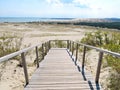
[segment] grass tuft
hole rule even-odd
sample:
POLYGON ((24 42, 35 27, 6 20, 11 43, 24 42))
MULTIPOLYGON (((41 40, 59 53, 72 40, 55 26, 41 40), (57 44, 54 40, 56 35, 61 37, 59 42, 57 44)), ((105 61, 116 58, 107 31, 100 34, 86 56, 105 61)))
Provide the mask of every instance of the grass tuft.
MULTIPOLYGON (((112 32, 100 31, 96 31, 98 32, 94 32, 86 33, 85 36, 81 41, 83 43, 94 46, 101 47, 108 50, 115 52, 120 53, 120 33, 116 32, 112 32)), ((112 74, 111 73, 110 80, 110 84, 107 86, 112 90, 118 90, 120 88, 119 84, 120 86, 120 76, 119 78, 120 72, 120 58, 115 57, 111 55, 106 55, 104 60, 108 61, 107 62, 107 65, 113 68, 114 71, 115 69, 116 73, 112 74)))

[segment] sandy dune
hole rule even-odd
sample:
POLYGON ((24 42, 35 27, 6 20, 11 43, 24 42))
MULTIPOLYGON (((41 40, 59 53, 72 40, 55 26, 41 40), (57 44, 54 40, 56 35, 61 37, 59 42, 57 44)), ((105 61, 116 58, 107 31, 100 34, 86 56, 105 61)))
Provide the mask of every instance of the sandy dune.
MULTIPOLYGON (((31 46, 45 41, 58 39, 62 40, 61 39, 79 41, 83 38, 86 32, 91 32, 95 31, 95 28, 84 26, 65 25, 54 25, 34 23, 0 23, 0 35, 2 35, 4 33, 14 33, 23 38, 22 40, 22 44, 21 48, 24 48, 24 46, 31 46)), ((20 63, 19 62, 18 60, 11 60, 4 63, 0 63, 0 89, 3 90, 23 90, 25 79, 24 81, 24 77, 23 68, 16 66, 20 63)), ((31 51, 32 55, 31 54, 27 56, 26 57, 27 62, 28 64, 28 68, 29 76, 31 76, 34 71, 36 67, 33 63, 34 61, 35 56, 31 51)), ((95 59, 91 59, 94 60, 97 58, 97 53, 94 53, 94 57, 92 54, 91 57, 87 57, 89 58, 93 57, 95 59)), ((95 64, 92 64, 94 68, 95 65, 96 67, 96 63, 93 62, 95 61, 91 61, 95 64)), ((93 74, 94 76, 94 71, 93 74)))

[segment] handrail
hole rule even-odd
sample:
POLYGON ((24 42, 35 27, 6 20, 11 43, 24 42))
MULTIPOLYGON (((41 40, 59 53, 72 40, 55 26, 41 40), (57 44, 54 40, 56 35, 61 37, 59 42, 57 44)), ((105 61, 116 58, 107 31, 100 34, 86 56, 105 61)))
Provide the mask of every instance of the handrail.
POLYGON ((7 55, 0 58, 0 63, 4 61, 8 61, 7 60, 16 56, 24 52, 26 52, 32 49, 33 48, 37 47, 35 46, 40 46, 42 44, 37 44, 37 45, 26 48, 21 50, 7 55))
POLYGON ((75 49, 76 49, 75 62, 75 65, 78 65, 76 64, 78 57, 78 52, 79 46, 84 46, 83 52, 83 56, 82 61, 83 59, 82 64, 82 68, 84 68, 85 58, 86 52, 86 48, 89 48, 94 49, 98 51, 99 51, 99 58, 97 68, 95 82, 98 83, 99 83, 100 70, 101 70, 102 59, 104 54, 105 53, 116 56, 116 57, 120 58, 120 54, 115 52, 110 51, 103 49, 99 48, 89 45, 73 41, 69 40, 50 40, 46 42, 41 44, 38 44, 34 46, 29 47, 24 49, 10 54, 2 57, 0 58, 0 62, 6 61, 9 60, 9 59, 14 57, 20 54, 21 54, 21 59, 22 57, 24 71, 26 83, 26 85, 29 83, 27 69, 25 57, 25 53, 30 50, 34 48, 35 48, 36 52, 37 67, 39 67, 38 52, 38 46, 41 46, 42 48, 42 59, 44 59, 44 57, 47 53, 51 47, 51 42, 54 41, 52 42, 57 41, 65 41, 67 42, 66 47, 67 48, 72 52, 72 57, 75 49), (76 48, 74 46, 76 43, 76 48))
POLYGON ((26 86, 29 82, 28 75, 26 62, 25 55, 25 53, 34 48, 35 48, 36 52, 37 68, 38 67, 39 67, 38 53, 38 46, 42 46, 42 44, 39 44, 32 46, 21 50, 7 55, 0 58, 0 63, 8 60, 16 56, 21 54, 21 58, 23 63, 24 74, 25 76, 26 86))
POLYGON ((98 48, 93 46, 80 43, 77 44, 79 44, 87 47, 92 49, 96 49, 96 50, 101 52, 106 53, 113 55, 117 57, 120 57, 120 54, 115 52, 109 51, 104 49, 98 48))
POLYGON ((113 55, 117 57, 120 57, 120 53, 113 52, 108 50, 103 49, 93 46, 81 43, 73 41, 71 42, 73 42, 80 45, 84 46, 88 48, 94 49, 100 52, 101 52, 113 55))
MULTIPOLYGON (((99 51, 99 58, 97 68, 95 82, 98 83, 99 83, 99 79, 101 67, 102 61, 104 54, 104 53, 112 55, 116 57, 120 58, 120 53, 118 53, 110 51, 103 49, 99 48, 89 45, 77 42, 73 41, 69 41, 70 43, 69 42, 70 46, 69 44, 70 48, 69 48, 72 53, 73 56, 73 50, 74 44, 71 44, 71 42, 76 43, 78 45, 84 46, 83 53, 82 66, 82 68, 84 68, 85 58, 86 52, 86 48, 89 48, 94 49, 98 51, 99 51)), ((76 51, 76 57, 79 57, 77 56, 78 54, 78 52, 76 51)), ((76 47, 76 49, 77 51, 78 47, 76 47)), ((75 65, 76 63, 77 59, 76 61, 75 59, 75 65)))

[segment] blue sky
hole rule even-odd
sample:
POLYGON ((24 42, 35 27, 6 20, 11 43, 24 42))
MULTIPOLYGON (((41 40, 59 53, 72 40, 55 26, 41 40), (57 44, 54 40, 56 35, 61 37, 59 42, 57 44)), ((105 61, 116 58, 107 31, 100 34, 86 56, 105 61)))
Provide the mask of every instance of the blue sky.
POLYGON ((59 18, 92 18, 109 18, 113 17, 120 18, 120 0, 0 0, 0 17, 36 17, 59 18))

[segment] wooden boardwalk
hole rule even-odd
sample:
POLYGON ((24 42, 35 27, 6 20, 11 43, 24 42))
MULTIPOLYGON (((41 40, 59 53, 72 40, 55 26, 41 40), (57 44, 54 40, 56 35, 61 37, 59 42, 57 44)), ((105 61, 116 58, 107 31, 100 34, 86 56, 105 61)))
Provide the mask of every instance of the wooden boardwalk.
POLYGON ((49 51, 42 62, 41 61, 40 66, 35 72, 32 76, 32 78, 31 78, 29 83, 25 88, 24 90, 102 90, 92 81, 89 80, 93 78, 91 76, 89 77, 90 79, 89 79, 85 81, 83 77, 84 77, 80 70, 79 71, 77 65, 76 67, 72 59, 67 51, 67 49, 63 48, 53 48, 49 50, 49 51))

